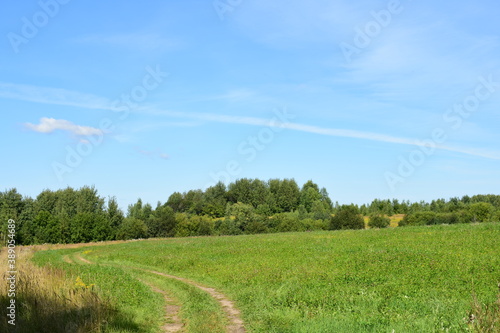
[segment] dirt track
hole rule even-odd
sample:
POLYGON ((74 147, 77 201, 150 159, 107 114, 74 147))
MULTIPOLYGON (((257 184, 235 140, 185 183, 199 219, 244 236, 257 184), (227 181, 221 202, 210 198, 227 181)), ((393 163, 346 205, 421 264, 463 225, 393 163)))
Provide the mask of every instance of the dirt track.
MULTIPOLYGON (((170 279, 174 279, 189 284, 206 292, 218 302, 224 311, 229 322, 226 331, 229 333, 242 333, 246 332, 240 313, 232 301, 223 294, 213 288, 206 287, 191 280, 184 278, 156 271, 142 269, 134 267, 126 267, 133 269, 142 271, 162 276, 170 279)), ((169 333, 178 332, 183 328, 177 315, 179 311, 179 307, 175 308, 167 306, 166 315, 173 323, 164 325, 164 331, 169 333)), ((82 257, 81 254, 76 254, 75 258, 87 264, 92 264, 92 262, 82 257)), ((167 303, 171 303, 166 295, 166 292, 150 285, 153 291, 163 294, 167 298, 167 303)))

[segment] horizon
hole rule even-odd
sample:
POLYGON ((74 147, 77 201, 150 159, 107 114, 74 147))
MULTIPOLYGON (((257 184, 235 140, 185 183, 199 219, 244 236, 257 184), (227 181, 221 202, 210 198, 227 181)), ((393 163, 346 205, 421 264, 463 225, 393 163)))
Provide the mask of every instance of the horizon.
POLYGON ((94 186, 104 199, 114 195, 123 211, 140 198, 154 206, 158 200, 164 203, 172 193, 206 188, 219 180, 227 184, 241 178, 274 179, 294 178, 300 186, 310 179, 327 190, 333 203, 364 205, 376 199, 418 202, 484 194, 500 194, 500 134, 498 130, 500 98, 499 22, 495 16, 500 4, 491 0, 482 0, 476 3, 391 1, 364 1, 353 4, 345 0, 309 2, 293 1, 202 1, 134 3, 44 0, 6 4, 0 22, 4 60, 0 65, 0 107, 3 111, 1 145, 3 154, 1 190, 15 188, 23 195, 34 197, 44 189, 56 190, 71 187, 94 186))

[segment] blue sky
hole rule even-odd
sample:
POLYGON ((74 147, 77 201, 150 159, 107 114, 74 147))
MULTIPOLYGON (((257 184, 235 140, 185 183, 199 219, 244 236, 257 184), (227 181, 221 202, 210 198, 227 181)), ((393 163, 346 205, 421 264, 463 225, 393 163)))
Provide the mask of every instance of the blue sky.
POLYGON ((116 196, 123 209, 139 197, 151 203, 165 202, 172 192, 206 187, 219 179, 231 182, 238 178, 295 178, 300 185, 310 179, 327 188, 333 201, 362 204, 377 198, 420 200, 484 193, 500 194, 500 109, 500 22, 497 17, 500 7, 497 1, 363 1, 331 0, 299 1, 247 0, 122 2, 118 1, 32 0, 5 3, 1 15, 0 109, 2 113, 0 144, 2 155, 0 189, 17 188, 22 194, 36 196, 41 190, 94 185, 102 196, 116 196))

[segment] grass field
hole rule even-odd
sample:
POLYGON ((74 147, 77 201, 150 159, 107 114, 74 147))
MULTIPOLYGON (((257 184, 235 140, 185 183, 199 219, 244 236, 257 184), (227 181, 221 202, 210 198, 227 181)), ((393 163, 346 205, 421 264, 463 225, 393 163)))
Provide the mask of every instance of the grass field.
POLYGON ((164 300, 162 295, 151 290, 150 285, 157 286, 168 293, 172 301, 180 306, 180 315, 186 332, 223 332, 227 321, 222 308, 211 296, 190 284, 139 270, 153 270, 188 279, 223 292, 241 311, 246 330, 251 332, 465 332, 468 328, 465 319, 473 308, 478 319, 488 308, 491 315, 497 298, 500 279, 500 223, 485 224, 395 228, 354 231, 333 231, 218 237, 206 237, 144 240, 117 244, 36 252, 33 260, 40 265, 50 265, 64 269, 73 278, 78 275, 87 285, 95 284, 100 293, 116 306, 116 310, 133 322, 126 327, 118 325, 107 327, 110 332, 157 332, 164 321, 164 300), (82 262, 80 256, 93 264, 82 262))

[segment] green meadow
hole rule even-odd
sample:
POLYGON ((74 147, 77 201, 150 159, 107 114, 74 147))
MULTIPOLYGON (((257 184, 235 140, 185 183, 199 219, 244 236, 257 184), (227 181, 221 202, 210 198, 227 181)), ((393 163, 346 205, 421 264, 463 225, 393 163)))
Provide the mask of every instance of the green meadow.
POLYGON ((186 332, 224 332, 225 318, 219 305, 206 293, 179 281, 144 272, 138 269, 154 270, 188 279, 223 292, 239 308, 246 330, 252 332, 466 332, 484 316, 490 316, 498 296, 500 277, 500 223, 482 223, 360 230, 330 231, 211 237, 152 239, 115 244, 36 252, 32 260, 39 265, 63 268, 71 277, 78 276, 88 285, 92 284, 124 316, 133 322, 124 327, 117 325, 103 329, 114 332, 159 332, 164 318, 162 296, 150 290, 146 282, 163 288, 181 308, 180 314, 186 332), (79 255, 93 264, 78 261, 79 255), (476 321, 466 323, 472 313, 476 321))

